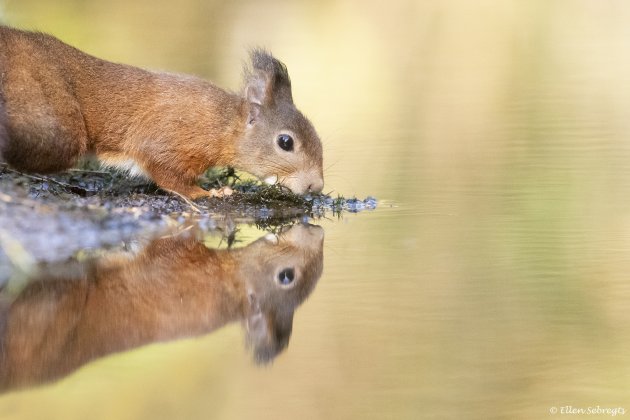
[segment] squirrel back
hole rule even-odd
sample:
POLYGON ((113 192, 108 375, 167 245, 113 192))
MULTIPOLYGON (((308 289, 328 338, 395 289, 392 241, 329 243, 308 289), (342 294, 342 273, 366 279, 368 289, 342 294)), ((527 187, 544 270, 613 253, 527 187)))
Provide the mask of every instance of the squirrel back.
POLYGON ((106 164, 129 169, 148 176, 164 189, 195 198, 210 194, 196 185, 198 176, 211 166, 234 166, 271 183, 279 183, 298 193, 321 190, 323 186, 321 143, 311 123, 295 107, 291 93, 291 83, 285 66, 266 51, 258 49, 251 52, 251 65, 245 72, 243 94, 230 93, 205 80, 192 76, 149 71, 131 66, 109 62, 86 54, 49 35, 23 31, 0 26, 0 93, 7 119, 0 122, 4 135, 4 146, 0 143, 5 161, 18 169, 33 172, 53 172, 69 168, 84 154, 93 153, 106 164))

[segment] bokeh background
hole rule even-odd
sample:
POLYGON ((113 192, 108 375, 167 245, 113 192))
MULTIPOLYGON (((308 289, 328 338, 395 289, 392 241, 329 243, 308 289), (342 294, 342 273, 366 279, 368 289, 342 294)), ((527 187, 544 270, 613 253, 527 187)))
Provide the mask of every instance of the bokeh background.
POLYGON ((99 57, 149 68, 196 74, 234 91, 240 88, 241 68, 249 47, 263 45, 284 61, 292 77, 295 102, 316 126, 324 142, 326 191, 347 196, 377 196, 382 204, 375 212, 319 221, 326 230, 324 274, 311 298, 297 311, 290 347, 271 367, 256 367, 245 350, 238 324, 206 337, 156 345, 102 359, 55 384, 0 396, 0 418, 184 419, 201 418, 544 418, 553 406, 630 408, 630 285, 630 3, 621 0, 335 1, 69 1, 3 0, 0 17, 13 26, 44 31, 99 57))

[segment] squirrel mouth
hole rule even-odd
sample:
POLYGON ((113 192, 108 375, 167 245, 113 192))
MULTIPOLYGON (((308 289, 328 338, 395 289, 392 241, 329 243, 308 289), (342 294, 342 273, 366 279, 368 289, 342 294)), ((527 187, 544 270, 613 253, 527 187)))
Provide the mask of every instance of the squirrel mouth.
POLYGON ((266 177, 264 180, 265 183, 269 185, 274 185, 277 183, 278 177, 277 175, 273 175, 266 177))

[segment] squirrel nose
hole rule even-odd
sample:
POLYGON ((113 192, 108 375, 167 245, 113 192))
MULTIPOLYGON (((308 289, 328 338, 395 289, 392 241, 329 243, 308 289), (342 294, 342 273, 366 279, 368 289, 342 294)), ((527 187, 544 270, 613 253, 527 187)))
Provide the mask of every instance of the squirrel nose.
POLYGON ((324 179, 320 179, 316 181, 310 184, 309 183, 308 190, 310 192, 318 193, 322 191, 324 185, 323 180, 324 179))

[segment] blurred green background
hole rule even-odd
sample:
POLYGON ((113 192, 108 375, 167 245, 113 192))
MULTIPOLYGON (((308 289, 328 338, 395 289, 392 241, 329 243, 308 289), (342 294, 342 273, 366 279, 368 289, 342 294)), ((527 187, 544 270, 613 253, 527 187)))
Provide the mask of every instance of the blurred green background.
POLYGON ((2 19, 13 26, 44 31, 99 57, 149 68, 197 74, 230 89, 239 90, 242 63, 250 46, 263 45, 285 62, 292 78, 296 104, 312 120, 324 142, 325 190, 349 196, 374 195, 383 201, 376 212, 320 222, 326 230, 324 274, 311 298, 297 311, 290 347, 271 367, 257 368, 243 349, 243 335, 236 324, 204 338, 151 346, 97 361, 56 384, 0 396, 0 418, 176 419, 209 418, 543 418, 552 406, 630 407, 630 287, 627 279, 630 260, 630 3, 623 1, 300 1, 62 1, 6 0, 2 2, 2 19))

